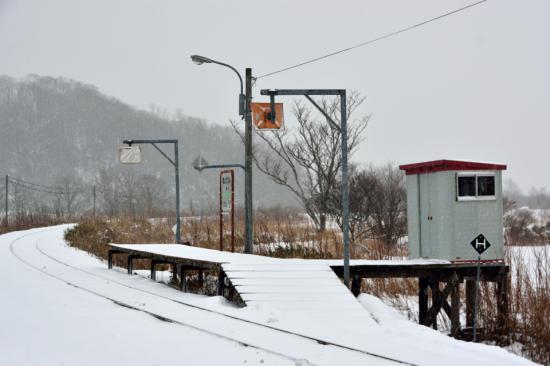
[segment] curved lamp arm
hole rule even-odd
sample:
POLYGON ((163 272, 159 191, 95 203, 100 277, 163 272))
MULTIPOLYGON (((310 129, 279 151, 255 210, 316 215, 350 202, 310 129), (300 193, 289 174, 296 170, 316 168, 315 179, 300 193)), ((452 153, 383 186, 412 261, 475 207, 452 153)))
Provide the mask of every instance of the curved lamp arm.
POLYGON ((234 71, 237 75, 239 79, 240 83, 239 106, 239 113, 242 117, 246 113, 245 98, 243 91, 243 81, 242 77, 238 71, 232 66, 228 64, 214 60, 208 58, 203 56, 197 55, 192 55, 191 57, 192 61, 198 65, 205 63, 212 63, 220 65, 228 68, 234 71))

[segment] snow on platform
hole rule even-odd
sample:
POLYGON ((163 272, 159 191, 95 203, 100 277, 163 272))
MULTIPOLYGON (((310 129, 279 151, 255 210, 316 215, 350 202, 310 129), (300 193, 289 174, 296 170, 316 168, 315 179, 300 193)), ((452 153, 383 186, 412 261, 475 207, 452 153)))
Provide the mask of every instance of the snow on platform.
MULTIPOLYGON (((270 263, 279 263, 283 262, 289 264, 313 265, 313 264, 333 266, 338 266, 343 265, 343 259, 315 259, 277 258, 240 253, 233 253, 229 252, 176 244, 120 244, 110 243, 109 245, 116 248, 138 252, 149 253, 169 257, 208 262, 220 264, 224 263, 241 264, 270 263)), ((392 260, 378 260, 350 259, 350 266, 354 266, 405 265, 415 266, 420 265, 432 265, 451 264, 449 260, 431 259, 414 259, 392 260)))
POLYGON ((262 256, 227 252, 174 244, 133 244, 129 245, 109 244, 114 248, 141 253, 145 253, 157 255, 163 258, 176 258, 200 262, 207 262, 220 265, 223 271, 241 297, 245 304, 274 309, 281 311, 290 311, 299 316, 317 319, 330 319, 334 321, 362 321, 366 324, 373 321, 361 305, 330 267, 329 262, 289 259, 282 259, 262 256))

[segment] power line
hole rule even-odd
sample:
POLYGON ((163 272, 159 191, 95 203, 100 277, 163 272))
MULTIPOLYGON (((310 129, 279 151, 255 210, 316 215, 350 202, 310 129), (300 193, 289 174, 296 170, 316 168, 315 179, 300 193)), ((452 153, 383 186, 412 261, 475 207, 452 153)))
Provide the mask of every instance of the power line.
POLYGON ((14 177, 10 177, 10 183, 19 187, 40 192, 52 194, 62 194, 79 193, 83 193, 86 191, 81 188, 74 188, 74 189, 62 187, 58 187, 48 186, 36 183, 30 182, 14 177))
POLYGON ((476 2, 443 14, 438 16, 421 22, 375 38, 360 43, 350 47, 346 48, 321 56, 287 67, 255 77, 256 80, 262 78, 287 71, 293 69, 330 57, 368 45, 373 43, 399 34, 441 19, 448 16, 455 14, 488 1, 489 0, 482 0, 477 2, 476 2))

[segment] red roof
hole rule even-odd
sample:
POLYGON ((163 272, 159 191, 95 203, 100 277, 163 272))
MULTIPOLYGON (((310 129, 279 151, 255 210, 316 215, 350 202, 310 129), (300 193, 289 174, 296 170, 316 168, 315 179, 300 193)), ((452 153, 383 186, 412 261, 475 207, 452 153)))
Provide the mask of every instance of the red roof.
POLYGON ((503 164, 475 162, 452 160, 435 160, 431 161, 402 165, 398 166, 401 170, 405 170, 406 175, 410 175, 426 173, 430 173, 444 171, 460 171, 483 170, 505 170, 507 166, 503 164))

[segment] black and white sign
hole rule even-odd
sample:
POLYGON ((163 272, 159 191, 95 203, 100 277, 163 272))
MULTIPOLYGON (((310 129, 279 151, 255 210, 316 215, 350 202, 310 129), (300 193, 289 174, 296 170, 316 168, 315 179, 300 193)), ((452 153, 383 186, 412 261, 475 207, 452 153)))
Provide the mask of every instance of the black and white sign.
POLYGON ((120 163, 125 164, 137 164, 141 162, 141 148, 138 146, 122 146, 120 147, 119 148, 119 159, 120 163))
POLYGON ((478 253, 480 255, 488 249, 491 245, 488 240, 487 240, 483 234, 479 234, 475 239, 470 242, 472 246, 478 253))

